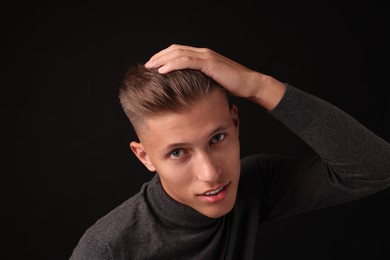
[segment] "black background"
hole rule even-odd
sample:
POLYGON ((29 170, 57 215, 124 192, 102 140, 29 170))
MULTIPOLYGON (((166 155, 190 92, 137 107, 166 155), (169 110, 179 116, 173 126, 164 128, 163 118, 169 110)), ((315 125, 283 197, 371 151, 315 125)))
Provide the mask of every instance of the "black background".
MULTIPOLYGON (((2 41, 1 127, 5 144, 2 157, 1 192, 3 225, 1 259, 67 259, 84 231, 98 219, 139 190, 141 183, 153 177, 137 160, 128 147, 129 142, 136 138, 127 119, 121 109, 117 96, 117 89, 127 66, 147 61, 150 56, 173 43, 177 43, 210 48, 251 68, 266 73, 335 104, 389 143, 390 137, 389 47, 389 9, 377 2, 270 1, 222 3, 193 1, 146 3, 75 4, 68 1, 42 5, 20 3, 2 7, 1 26, 2 41)), ((266 223, 260 229, 256 255, 262 259, 384 259, 390 247, 390 190, 388 189, 360 200, 329 208, 266 223)), ((241 147, 243 156, 252 153, 311 154, 312 150, 288 130, 276 122, 259 108, 245 100, 235 100, 238 106, 241 123, 241 147)))

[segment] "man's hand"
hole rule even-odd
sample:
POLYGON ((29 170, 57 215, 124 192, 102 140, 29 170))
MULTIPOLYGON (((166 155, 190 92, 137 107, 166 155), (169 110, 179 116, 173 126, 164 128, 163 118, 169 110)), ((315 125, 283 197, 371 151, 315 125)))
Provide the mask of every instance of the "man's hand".
POLYGON ((167 48, 162 50, 151 57, 149 61, 144 66, 148 68, 158 68, 159 73, 167 73, 175 70, 188 69, 200 70, 206 75, 210 77, 223 87, 232 95, 249 99, 259 104, 268 110, 272 110, 278 103, 284 94, 285 88, 284 84, 277 80, 269 76, 250 69, 242 65, 207 48, 198 48, 189 46, 173 44, 167 48))

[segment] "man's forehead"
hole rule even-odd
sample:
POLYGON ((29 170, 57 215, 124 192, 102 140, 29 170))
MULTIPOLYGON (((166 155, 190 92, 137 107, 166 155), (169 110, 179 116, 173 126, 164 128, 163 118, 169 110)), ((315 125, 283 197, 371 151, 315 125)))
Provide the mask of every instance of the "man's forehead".
POLYGON ((177 112, 166 112, 147 117, 144 120, 143 134, 144 138, 152 138, 157 135, 165 134, 167 138, 172 138, 176 135, 179 137, 183 137, 197 135, 207 135, 218 128, 227 127, 232 121, 229 106, 226 100, 218 90, 219 93, 208 96, 187 109, 177 112))
POLYGON ((215 129, 225 127, 231 122, 231 118, 228 113, 210 112, 212 113, 173 113, 162 115, 158 117, 154 117, 145 119, 144 123, 145 127, 145 133, 153 134, 163 132, 167 134, 181 132, 185 131, 185 133, 197 131, 200 135, 202 131, 203 132, 211 132, 215 129))
POLYGON ((216 117, 220 116, 225 115, 229 112, 229 105, 227 99, 224 94, 220 91, 214 90, 213 92, 201 99, 177 111, 167 111, 150 115, 144 118, 145 124, 148 126, 153 126, 158 125, 164 123, 180 126, 185 123, 202 121, 202 119, 208 119, 208 117, 212 115, 216 117))

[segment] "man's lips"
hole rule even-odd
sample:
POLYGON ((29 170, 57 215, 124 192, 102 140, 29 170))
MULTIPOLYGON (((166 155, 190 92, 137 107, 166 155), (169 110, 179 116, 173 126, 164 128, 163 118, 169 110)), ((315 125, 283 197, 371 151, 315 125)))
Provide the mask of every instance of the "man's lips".
POLYGON ((228 186, 229 186, 231 182, 229 181, 228 183, 224 185, 220 185, 215 188, 208 190, 200 194, 197 195, 199 196, 211 196, 216 195, 223 190, 228 186))

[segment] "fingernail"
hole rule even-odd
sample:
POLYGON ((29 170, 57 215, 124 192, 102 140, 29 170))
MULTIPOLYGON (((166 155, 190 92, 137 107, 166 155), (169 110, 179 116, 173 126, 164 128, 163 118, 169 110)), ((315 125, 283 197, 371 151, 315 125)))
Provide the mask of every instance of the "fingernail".
POLYGON ((158 70, 159 73, 164 73, 165 71, 165 67, 163 66, 161 66, 158 70))

